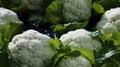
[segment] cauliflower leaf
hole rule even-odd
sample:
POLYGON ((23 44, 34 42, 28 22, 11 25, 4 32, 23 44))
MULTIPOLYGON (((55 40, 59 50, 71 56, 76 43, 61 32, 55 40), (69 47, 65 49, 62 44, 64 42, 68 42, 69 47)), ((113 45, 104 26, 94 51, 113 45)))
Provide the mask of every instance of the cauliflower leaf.
POLYGON ((95 10, 93 11, 96 11, 96 13, 101 14, 105 12, 104 8, 98 3, 97 2, 93 2, 93 6, 91 7, 95 10))
POLYGON ((80 22, 74 21, 76 22, 71 22, 64 24, 59 24, 51 26, 51 28, 52 28, 54 33, 55 33, 57 37, 59 37, 63 34, 67 33, 68 31, 72 31, 78 29, 85 28, 87 25, 89 21, 90 20, 85 20, 84 22, 80 22))
POLYGON ((68 46, 63 45, 60 40, 56 39, 50 39, 50 43, 52 43, 52 45, 58 45, 53 49, 56 49, 56 53, 54 55, 51 60, 51 64, 50 62, 48 66, 52 64, 52 66, 50 67, 54 67, 57 66, 57 65, 60 61, 61 60, 65 57, 69 56, 72 57, 76 57, 80 56, 81 53, 77 50, 73 50, 68 46))
POLYGON ((106 10, 107 10, 111 8, 119 7, 120 3, 120 0, 101 0, 97 2, 102 5, 105 9, 106 10))
POLYGON ((22 30, 23 25, 24 24, 19 21, 21 23, 16 23, 12 22, 8 23, 2 30, 1 28, 0 35, 0 49, 6 49, 7 45, 9 42, 10 40, 11 42, 12 37, 17 34, 21 32, 22 32, 23 28, 22 30))
POLYGON ((45 17, 48 22, 51 22, 51 24, 56 24, 60 22, 62 18, 62 14, 61 16, 62 10, 62 3, 59 1, 55 1, 51 3, 46 9, 46 16, 45 17))

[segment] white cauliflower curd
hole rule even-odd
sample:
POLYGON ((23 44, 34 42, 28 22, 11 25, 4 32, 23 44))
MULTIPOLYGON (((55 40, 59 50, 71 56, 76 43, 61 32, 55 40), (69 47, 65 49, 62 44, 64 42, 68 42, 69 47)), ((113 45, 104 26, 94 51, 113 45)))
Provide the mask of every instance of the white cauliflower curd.
POLYGON ((97 23, 96 28, 96 29, 101 30, 102 33, 104 34, 108 34, 113 32, 120 31, 120 7, 116 7, 118 8, 113 8, 109 10, 106 11, 103 15, 100 21, 97 23))
POLYGON ((96 50, 97 52, 100 48, 101 50, 102 45, 101 47, 101 43, 93 38, 92 39, 91 32, 87 31, 84 29, 76 29, 78 30, 67 32, 69 33, 63 34, 60 38, 61 42, 65 45, 68 45, 74 47, 78 47, 87 48, 91 50, 96 50))
POLYGON ((21 34, 19 34, 13 37, 12 41, 9 43, 8 48, 10 54, 10 58, 14 60, 20 67, 45 67, 45 66, 50 60, 54 53, 50 46, 49 40, 50 38, 49 36, 42 34, 34 30, 30 30, 26 31, 21 34))
POLYGON ((22 23, 19 19, 16 13, 8 9, 0 7, 0 29, 4 28, 6 25, 7 24, 11 22, 16 23, 22 23))
POLYGON ((63 8, 62 12, 65 19, 65 20, 70 21, 75 21, 84 20, 90 18, 91 14, 91 12, 92 0, 62 0, 63 4, 63 8))
POLYGON ((77 57, 66 57, 61 60, 57 67, 92 67, 92 66, 89 61, 90 60, 88 60, 81 56, 77 57))

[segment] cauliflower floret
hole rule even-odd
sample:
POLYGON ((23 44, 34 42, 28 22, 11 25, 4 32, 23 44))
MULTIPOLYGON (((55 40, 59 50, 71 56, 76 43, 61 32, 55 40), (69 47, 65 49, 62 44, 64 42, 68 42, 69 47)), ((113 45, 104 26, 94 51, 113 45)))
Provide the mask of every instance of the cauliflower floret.
POLYGON ((18 23, 22 23, 18 18, 17 14, 14 12, 8 9, 4 8, 1 7, 0 10, 0 29, 4 28, 6 24, 10 23, 11 22, 18 23))
POLYGON ((100 42, 92 38, 91 33, 92 32, 87 31, 84 29, 76 29, 78 30, 68 32, 67 34, 63 34, 60 38, 61 42, 66 45, 68 45, 74 47, 80 47, 87 48, 91 50, 96 50, 97 52, 100 48, 101 50, 101 46, 102 47, 100 42))
POLYGON ((66 21, 75 21, 84 20, 90 18, 91 14, 91 12, 92 0, 62 0, 63 4, 63 11, 62 9, 63 15, 66 21))
POLYGON ((10 56, 14 61, 20 65, 20 67, 45 67, 45 63, 46 65, 50 60, 51 58, 54 54, 54 52, 50 46, 49 40, 50 38, 49 36, 42 34, 34 30, 29 30, 25 32, 24 32, 21 34, 16 35, 9 44, 8 47, 8 51, 9 49, 10 56))
POLYGON ((97 23, 96 28, 96 29, 101 30, 102 33, 105 34, 112 33, 113 32, 120 31, 120 7, 116 7, 118 8, 113 8, 109 10, 106 11, 103 15, 100 21, 97 23))
POLYGON ((92 67, 92 66, 89 61, 90 60, 88 60, 81 56, 77 57, 66 57, 61 60, 57 67, 92 67))

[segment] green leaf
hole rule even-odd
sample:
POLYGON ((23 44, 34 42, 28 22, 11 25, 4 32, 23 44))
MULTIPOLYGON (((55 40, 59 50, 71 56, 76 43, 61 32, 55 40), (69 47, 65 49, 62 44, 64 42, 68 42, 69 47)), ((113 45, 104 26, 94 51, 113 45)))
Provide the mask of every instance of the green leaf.
POLYGON ((57 49, 56 48, 57 53, 63 53, 63 54, 67 53, 71 51, 71 48, 69 46, 65 46, 62 44, 61 43, 57 49))
POLYGON ((84 28, 85 28, 89 21, 87 20, 86 20, 82 22, 77 22, 77 21, 65 24, 64 25, 68 31, 77 29, 84 28))
POLYGON ((55 33, 57 37, 60 37, 62 34, 66 32, 66 27, 62 24, 56 24, 58 25, 54 25, 50 27, 52 28, 54 33, 55 33))
POLYGON ((51 66, 52 67, 56 67, 56 66, 59 62, 64 56, 64 54, 59 53, 61 54, 57 53, 52 57, 52 61, 51 65, 47 66, 50 67, 51 66))
POLYGON ((102 35, 101 40, 102 38, 102 42, 101 42, 103 47, 99 52, 95 53, 94 52, 96 59, 97 64, 96 62, 97 66, 95 67, 99 66, 100 67, 119 67, 120 65, 120 57, 119 59, 120 55, 120 47, 119 49, 120 45, 120 41, 119 43, 120 40, 119 35, 120 37, 120 32, 114 32, 110 34, 106 34, 102 35))
POLYGON ((46 22, 50 22, 52 24, 56 24, 60 22, 62 18, 62 3, 58 1, 54 1, 46 8, 46 12, 45 19, 48 21, 46 22))
POLYGON ((77 57, 81 55, 80 51, 76 50, 75 50, 71 52, 66 54, 66 56, 75 57, 77 57))
POLYGON ((52 45, 53 49, 56 49, 55 53, 56 52, 52 58, 51 61, 47 66, 48 67, 52 66, 50 67, 56 67, 57 64, 63 59, 65 58, 63 57, 76 57, 80 56, 81 53, 77 50, 71 50, 71 47, 67 46, 68 45, 63 45, 60 41, 59 39, 50 39, 49 41, 52 45))
POLYGON ((103 35, 102 34, 101 38, 103 41, 110 40, 112 36, 112 33, 109 34, 103 35))
POLYGON ((104 52, 107 52, 115 49, 114 42, 111 40, 107 40, 102 43, 102 44, 104 52))
POLYGON ((21 5, 12 7, 10 9, 17 13, 20 13, 28 9, 26 5, 22 4, 21 5))
POLYGON ((105 67, 120 67, 120 62, 114 59, 113 58, 112 62, 106 63, 100 66, 105 67))
POLYGON ((119 39, 120 35, 120 32, 112 32, 114 33, 106 34, 102 35, 101 38, 103 42, 106 41, 113 41, 113 45, 118 46, 120 45, 120 37, 119 39))
POLYGON ((11 22, 6 25, 5 26, 2 30, 1 28, 0 35, 0 45, 1 49, 3 49, 8 50, 6 49, 8 44, 11 40, 13 36, 21 32, 23 28, 23 23, 21 22, 11 22))
MULTIPOLYGON (((65 55, 65 54, 70 52, 71 51, 70 47, 65 46, 60 42, 58 43, 60 43, 57 49, 56 48, 56 52, 53 57, 52 56, 51 62, 52 63, 48 64, 48 67, 49 67, 49 65, 52 67, 55 67, 59 62, 65 55)), ((56 41, 53 39, 52 38, 52 43, 54 40, 54 44, 57 44, 58 40, 56 41)))
POLYGON ((120 0, 101 0, 97 2, 102 5, 106 11, 107 10, 112 8, 119 7, 120 5, 120 0))
POLYGON ((60 24, 54 25, 51 27, 55 33, 57 37, 59 37, 63 34, 69 32, 67 31, 72 31, 78 29, 85 28, 89 21, 87 20, 86 20, 82 22, 77 22, 77 21, 65 24, 60 24))
POLYGON ((96 13, 101 14, 102 14, 106 11, 104 9, 99 3, 95 2, 94 2, 92 6, 92 7, 96 13))
POLYGON ((113 32, 111 39, 114 41, 114 45, 117 45, 115 46, 120 45, 120 32, 113 32))
POLYGON ((49 41, 52 48, 54 50, 61 44, 60 40, 56 38, 56 39, 51 38, 49 41))
POLYGON ((90 50, 85 48, 79 48, 73 47, 71 48, 74 52, 74 50, 78 50, 81 54, 82 56, 88 59, 89 59, 92 64, 95 64, 95 59, 93 51, 90 50))
POLYGON ((120 50, 112 50, 105 53, 101 54, 97 53, 100 55, 102 55, 96 59, 96 63, 97 61, 99 65, 103 67, 107 67, 105 66, 112 67, 120 67, 120 57, 119 59, 120 55, 120 50))
POLYGON ((12 39, 13 36, 19 33, 23 30, 22 27, 23 27, 23 23, 21 21, 17 22, 10 22, 7 26, 6 24, 5 30, 4 34, 5 32, 5 38, 8 39, 12 39))

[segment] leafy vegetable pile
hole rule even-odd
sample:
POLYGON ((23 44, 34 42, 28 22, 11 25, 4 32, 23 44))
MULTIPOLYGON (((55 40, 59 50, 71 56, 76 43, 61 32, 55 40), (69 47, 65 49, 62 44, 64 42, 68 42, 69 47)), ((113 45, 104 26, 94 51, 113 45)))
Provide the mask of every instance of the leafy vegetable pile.
POLYGON ((82 66, 83 67, 120 67, 120 0, 15 0, 0 0, 0 67, 78 67, 82 66), (33 58, 30 57, 35 57, 33 58))

